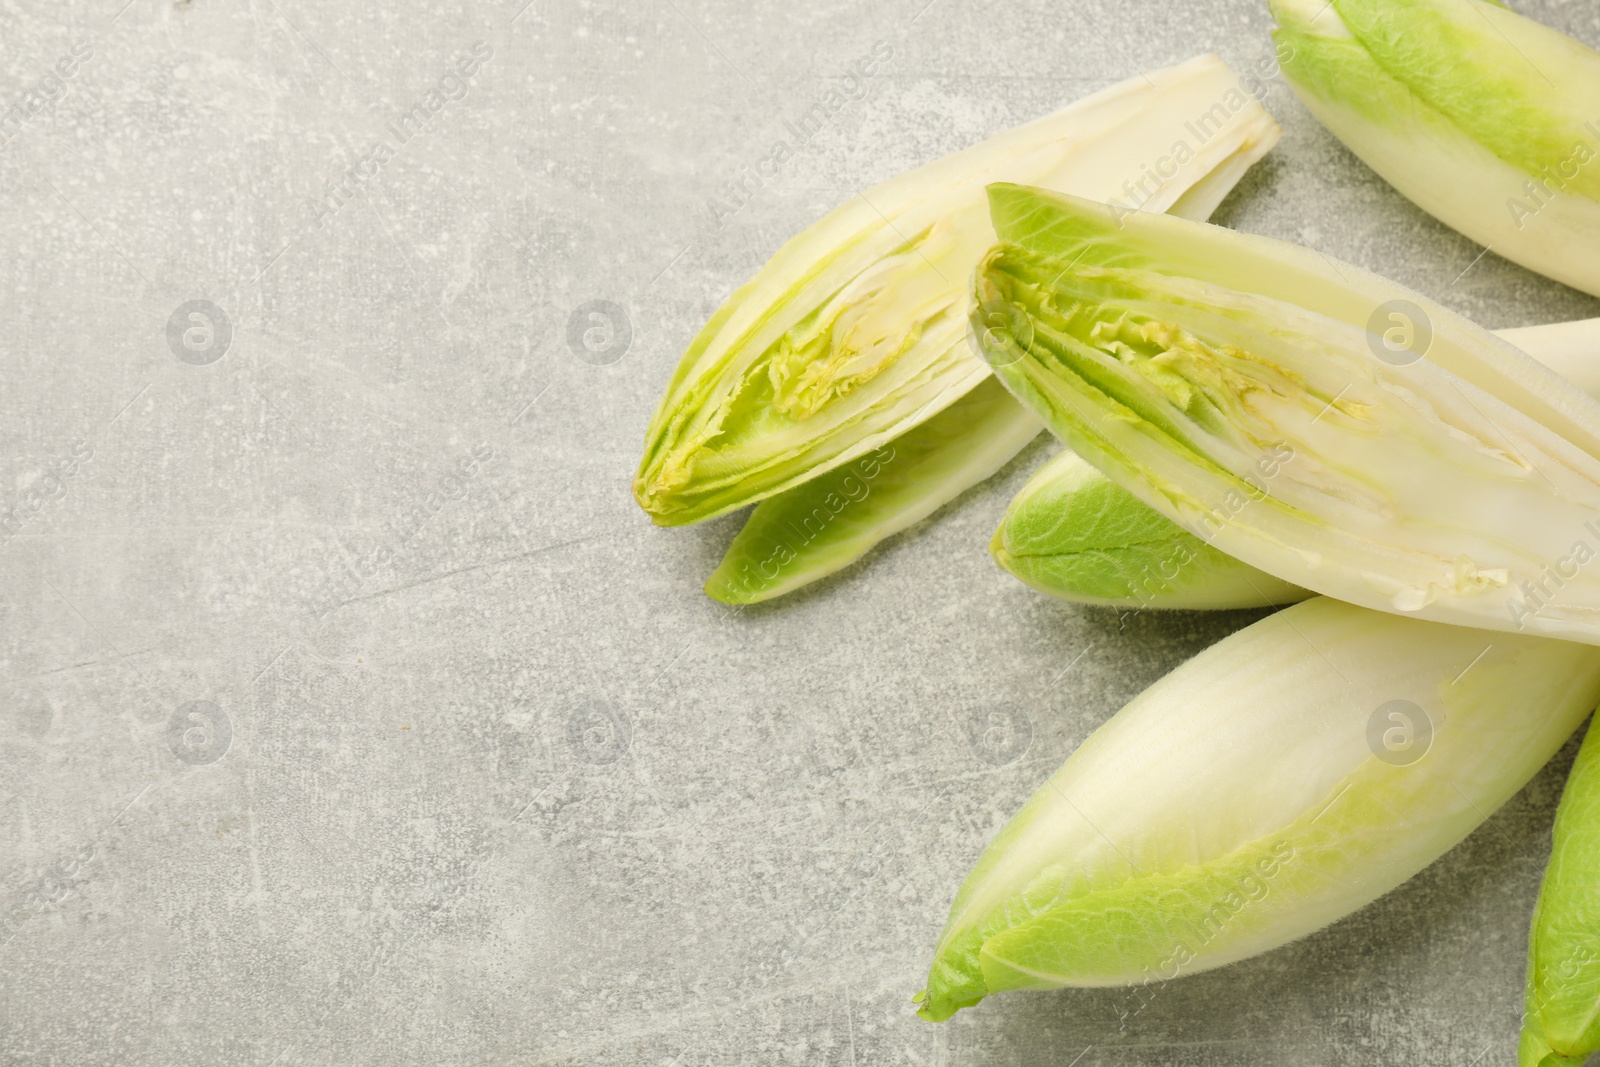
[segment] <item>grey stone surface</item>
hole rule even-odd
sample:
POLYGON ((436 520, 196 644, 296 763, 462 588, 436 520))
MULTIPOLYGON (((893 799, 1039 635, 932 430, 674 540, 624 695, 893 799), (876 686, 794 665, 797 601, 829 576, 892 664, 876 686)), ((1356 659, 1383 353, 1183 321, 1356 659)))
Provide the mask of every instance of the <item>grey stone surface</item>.
MULTIPOLYGON (((646 419, 681 349, 716 305, 790 235, 859 188, 1140 71, 1214 48, 1241 62, 1267 54, 1265 6, 1253 0, 909 0, 878 5, 718 0, 491 3, 113 0, 12 3, 0 5, 4 106, 43 86, 56 96, 0 149, 0 492, 28 516, 0 550, 0 1062, 10 1065, 719 1064, 1466 1064, 1507 1062, 1517 1025, 1525 933, 1567 753, 1463 846, 1401 890, 1324 933, 1255 961, 1167 986, 1122 1030, 1116 991, 1005 995, 936 1028, 909 1007, 956 884, 990 835, 1076 744, 1139 689, 1252 616, 1131 618, 1047 603, 995 570, 984 545, 1004 502, 1048 450, 1038 444, 1002 475, 848 572, 780 604, 729 615, 698 591, 738 520, 654 530, 627 493, 646 419), (895 49, 881 75, 747 205, 720 221, 706 203, 878 40, 895 49), (967 743, 966 719, 996 700, 1025 708, 1031 740, 1022 757, 997 767, 967 743), (567 344, 573 312, 598 299, 632 334, 608 364, 567 344), (402 141, 389 127, 434 89, 454 98, 402 141), (178 314, 192 300, 220 308, 232 336, 178 314)), ((1222 219, 1384 271, 1495 327, 1600 313, 1595 303, 1480 252, 1403 201, 1344 151, 1280 85, 1267 98, 1287 135, 1222 219)), ((1592 5, 1529 0, 1528 12, 1600 44, 1592 5)))

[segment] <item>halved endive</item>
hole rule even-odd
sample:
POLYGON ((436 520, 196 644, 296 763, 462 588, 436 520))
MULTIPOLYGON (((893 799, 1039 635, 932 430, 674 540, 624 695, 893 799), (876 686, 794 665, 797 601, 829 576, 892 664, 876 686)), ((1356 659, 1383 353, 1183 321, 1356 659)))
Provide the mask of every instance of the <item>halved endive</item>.
POLYGON ((1365 606, 1460 625, 1600 642, 1600 404, 1511 345, 1418 294, 1304 248, 1160 215, 1117 212, 1105 205, 1019 186, 995 185, 989 192, 999 243, 975 272, 974 329, 1004 383, 1077 453, 1156 510, 1218 549, 1286 582, 1365 606))
POLYGON ((789 242, 718 310, 685 352, 648 429, 644 454, 633 485, 635 498, 658 525, 694 523, 764 499, 865 455, 948 407, 989 375, 964 342, 971 267, 993 240, 982 188, 995 180, 1023 181, 1117 202, 1124 211, 1180 208, 1204 217, 1278 137, 1277 125, 1219 57, 1206 56, 1111 87, 1056 113, 891 180, 855 197, 789 242))
MULTIPOLYGON (((997 563, 1028 585, 1046 594, 1081 603, 1132 609, 1218 609, 1271 606, 1306 599, 1310 591, 1283 581, 1225 554, 1151 508, 1070 451, 1063 451, 1035 473, 1010 503, 989 546, 997 563)), ((1498 331, 1500 336, 1595 397, 1600 394, 1600 319, 1498 331)))
POLYGON ((1600 650, 1570 642, 1485 632, 1387 615, 1319 597, 1286 609, 1212 646, 1146 691, 1090 736, 989 845, 959 890, 935 952, 919 1014, 936 1022, 1000 990, 1155 983, 1268 951, 1325 926, 1397 886, 1459 842, 1520 788, 1555 753, 1600 699, 1600 650))
POLYGON ((1418 206, 1498 254, 1591 294, 1600 295, 1600 66, 1599 52, 1489 0, 1270 0, 1279 27, 1275 34, 1284 75, 1320 121, 1373 169, 1418 206))

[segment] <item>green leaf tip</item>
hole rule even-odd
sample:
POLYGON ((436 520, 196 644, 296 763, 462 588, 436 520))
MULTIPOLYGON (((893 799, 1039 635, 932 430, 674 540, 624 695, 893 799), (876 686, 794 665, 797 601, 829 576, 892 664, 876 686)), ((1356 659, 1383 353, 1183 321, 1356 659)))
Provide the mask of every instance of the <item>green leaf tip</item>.
POLYGON ((1010 503, 990 543, 991 554, 1002 568, 1032 588, 1051 596, 1083 604, 1140 610, 1219 609, 1273 606, 1305 599, 1311 593, 1251 567, 1213 547, 1154 510, 1071 452, 1063 452, 1034 474, 1010 503))
POLYGON ((1588 1055, 1567 1056, 1556 1051, 1551 1047, 1541 1031, 1533 1024, 1525 1022, 1519 1040, 1517 1051, 1518 1067, 1584 1067, 1588 1055))

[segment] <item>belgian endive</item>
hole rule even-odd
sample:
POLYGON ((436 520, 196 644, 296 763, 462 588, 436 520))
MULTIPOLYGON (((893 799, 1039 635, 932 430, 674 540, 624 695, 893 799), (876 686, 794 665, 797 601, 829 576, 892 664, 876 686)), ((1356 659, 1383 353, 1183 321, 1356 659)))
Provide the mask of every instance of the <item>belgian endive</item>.
POLYGON ((1600 1046, 1600 743, 1600 728, 1592 722, 1564 788, 1554 826, 1551 856, 1543 880, 1530 931, 1525 1011, 1519 1050, 1519 1067, 1580 1067, 1600 1046))
MULTIPOLYGON (((1154 510, 1070 451, 1064 451, 1038 470, 1011 501, 990 543, 995 562, 1030 586, 1049 595, 1081 603, 1132 609, 1218 609, 1267 606, 1294 602, 1312 595, 1309 591, 1269 575, 1226 554, 1154 510)), ((1600 319, 1497 331, 1500 336, 1595 397, 1600 395, 1600 319)))
POLYGON ((1271 0, 1283 72, 1313 113, 1357 155, 1413 202, 1499 255, 1597 296, 1600 291, 1600 112, 1600 52, 1488 0, 1271 0))
POLYGON ((974 328, 1002 380, 1076 452, 1146 503, 1218 549, 1286 582, 1362 605, 1443 622, 1600 642, 1600 404, 1511 345, 1414 292, 1305 248, 1165 216, 1122 212, 1080 198, 997 184, 989 192, 999 242, 975 272, 974 328))
POLYGON ((1600 699, 1600 650, 1569 642, 1485 632, 1387 615, 1318 597, 1275 614, 1214 645, 1154 685, 1091 735, 989 845, 959 890, 935 952, 919 1014, 936 1022, 1000 990, 1155 983, 1261 953, 1317 930, 1394 888, 1460 841, 1524 784, 1555 752, 1600 699))
POLYGON ((971 268, 993 239, 982 189, 995 180, 1025 181, 1157 212, 1180 206, 1204 216, 1278 137, 1277 125, 1218 56, 1205 57, 1126 81, 1051 115, 862 192, 790 241, 719 309, 686 350, 653 417, 633 489, 637 501, 659 525, 690 524, 762 500, 869 453, 944 409, 984 380, 989 371, 965 343, 965 314, 971 268))

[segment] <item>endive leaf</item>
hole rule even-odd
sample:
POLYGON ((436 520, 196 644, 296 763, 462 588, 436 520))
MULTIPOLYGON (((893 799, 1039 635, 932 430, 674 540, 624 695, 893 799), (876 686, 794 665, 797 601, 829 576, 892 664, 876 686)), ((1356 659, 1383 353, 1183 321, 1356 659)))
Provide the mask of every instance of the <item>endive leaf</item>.
POLYGON ((1043 429, 1037 417, 1019 405, 998 381, 988 379, 942 412, 886 445, 757 506, 704 588, 710 597, 729 604, 755 603, 786 593, 850 564, 879 541, 921 520, 964 490, 994 474, 1043 429))

